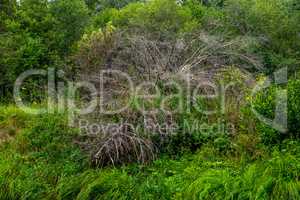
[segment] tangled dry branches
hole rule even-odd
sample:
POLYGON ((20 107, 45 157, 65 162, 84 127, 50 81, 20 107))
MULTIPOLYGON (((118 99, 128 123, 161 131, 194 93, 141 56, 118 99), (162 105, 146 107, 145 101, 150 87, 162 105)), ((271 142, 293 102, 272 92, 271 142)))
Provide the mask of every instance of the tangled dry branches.
POLYGON ((84 148, 89 149, 91 156, 92 161, 95 166, 118 165, 129 163, 136 162, 144 164, 149 162, 155 159, 156 150, 153 143, 148 139, 143 138, 134 133, 127 128, 123 127, 121 131, 119 130, 112 133, 108 133, 104 135, 89 138, 89 142, 84 143, 84 148))

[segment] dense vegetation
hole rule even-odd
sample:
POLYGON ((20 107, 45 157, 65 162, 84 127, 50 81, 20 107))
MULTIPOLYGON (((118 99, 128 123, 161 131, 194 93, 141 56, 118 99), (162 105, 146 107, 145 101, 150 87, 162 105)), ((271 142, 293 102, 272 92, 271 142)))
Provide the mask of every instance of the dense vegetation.
MULTIPOLYGON (((300 199, 300 16, 300 0, 153 0, 149 1, 127 0, 2 0, 0 6, 0 199, 78 199, 82 200, 107 199, 300 199), (55 88, 68 104, 69 108, 32 116, 14 104, 14 82, 24 72, 31 69, 53 69, 58 76, 54 82, 68 86, 62 90, 55 88), (131 95, 124 81, 110 73, 103 82, 103 89, 105 109, 112 109, 116 103, 128 103, 127 110, 114 114, 104 114, 97 111, 84 115, 75 112, 73 107, 87 105, 93 95, 83 89, 74 93, 70 92, 71 83, 86 81, 99 85, 98 73, 107 69, 121 71, 129 75, 136 86, 145 80, 156 84, 161 95, 153 100, 146 99, 141 96, 154 93, 148 88, 131 95), (117 134, 111 129, 100 130, 100 135, 90 135, 77 124, 70 125, 70 116, 93 123, 104 124, 111 123, 118 124, 127 123, 140 128, 136 130, 124 126, 117 134), (210 89, 197 87, 203 79, 203 86, 217 85, 222 92, 222 86, 226 86, 225 97, 209 98, 210 89), (175 122, 177 127, 169 132, 165 129, 147 128, 143 126, 146 118, 161 126, 175 122), (254 113, 253 109, 266 119, 287 120, 281 127, 274 123, 267 123, 254 113), (156 114, 142 113, 140 107, 147 110, 159 110, 156 114), (161 103, 170 111, 179 110, 171 115, 160 108, 161 103), (205 94, 205 98, 198 93, 189 99, 190 92, 196 90, 205 94), (188 84, 182 78, 187 76, 186 70, 193 80, 188 84), (267 87, 253 94, 256 88, 267 83, 267 87), (174 84, 167 84, 170 80, 179 84, 181 90, 174 84), (193 128, 197 122, 206 127, 193 128), (210 111, 216 107, 216 112, 209 114, 202 111, 210 111), (281 110, 280 105, 286 106, 286 110, 281 110)), ((36 76, 26 79, 21 89, 22 99, 33 109, 47 106, 47 80, 36 76)))

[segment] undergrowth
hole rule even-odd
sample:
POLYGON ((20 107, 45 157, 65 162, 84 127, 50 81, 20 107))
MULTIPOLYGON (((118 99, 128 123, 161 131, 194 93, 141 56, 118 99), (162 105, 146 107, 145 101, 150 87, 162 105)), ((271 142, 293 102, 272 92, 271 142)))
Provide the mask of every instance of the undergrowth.
MULTIPOLYGON (((170 159, 168 155, 163 155, 149 165, 133 164, 116 167, 109 167, 97 169, 90 166, 87 158, 74 142, 78 131, 67 128, 65 118, 62 114, 50 114, 32 117, 13 107, 4 108, 0 109, 1 124, 9 124, 10 120, 15 119, 15 125, 21 128, 13 140, 2 144, 0 156, 0 199, 76 199, 80 200, 111 199, 300 199, 300 191, 299 170, 300 172, 299 144, 294 141, 288 141, 270 149, 255 147, 253 151, 262 152, 260 157, 253 160, 248 157, 252 156, 241 148, 233 151, 243 151, 239 154, 233 153, 229 149, 226 154, 212 144, 203 145, 196 153, 186 153, 178 159, 170 159)), ((234 141, 240 147, 244 138, 234 141)))

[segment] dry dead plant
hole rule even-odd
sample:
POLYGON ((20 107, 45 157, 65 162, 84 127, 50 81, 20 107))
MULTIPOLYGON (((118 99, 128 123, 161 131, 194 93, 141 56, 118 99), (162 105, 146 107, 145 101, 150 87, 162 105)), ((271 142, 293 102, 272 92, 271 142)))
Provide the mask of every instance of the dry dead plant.
MULTIPOLYGON (((162 41, 151 38, 151 36, 134 33, 118 32, 111 34, 105 34, 101 36, 96 36, 90 40, 92 45, 83 49, 84 54, 76 57, 75 63, 79 64, 79 72, 75 75, 75 79, 92 82, 97 86, 103 81, 104 87, 101 92, 104 104, 110 106, 119 99, 120 104, 130 100, 130 93, 128 89, 128 83, 120 78, 112 76, 108 76, 103 80, 99 76, 101 70, 110 69, 119 70, 129 75, 134 83, 138 84, 146 80, 155 83, 167 81, 173 79, 178 79, 186 78, 187 73, 191 82, 191 90, 202 82, 214 82, 214 77, 221 71, 229 66, 236 66, 241 69, 246 70, 253 69, 257 70, 261 69, 260 59, 251 54, 250 48, 255 42, 252 38, 242 37, 229 40, 216 36, 212 36, 203 32, 198 34, 167 41, 162 41)), ((83 146, 91 153, 93 163, 98 166, 109 165, 115 165, 132 162, 136 162, 145 163, 155 158, 155 149, 153 144, 150 139, 145 139, 138 135, 132 130, 123 130, 116 132, 111 132, 100 137, 87 138, 84 142, 83 146)), ((129 123, 135 124, 141 117, 140 114, 123 114, 118 115, 118 117, 129 123)), ((92 116, 101 118, 102 114, 96 114, 92 116)))
POLYGON ((88 141, 81 143, 81 146, 90 152, 91 156, 92 163, 96 166, 116 165, 120 165, 128 163, 137 162, 143 164, 145 164, 155 159, 156 155, 155 147, 151 140, 143 138, 132 131, 130 127, 125 125, 121 125, 121 128, 110 129, 110 132, 106 133, 102 135, 97 135, 93 137, 89 137, 88 141))

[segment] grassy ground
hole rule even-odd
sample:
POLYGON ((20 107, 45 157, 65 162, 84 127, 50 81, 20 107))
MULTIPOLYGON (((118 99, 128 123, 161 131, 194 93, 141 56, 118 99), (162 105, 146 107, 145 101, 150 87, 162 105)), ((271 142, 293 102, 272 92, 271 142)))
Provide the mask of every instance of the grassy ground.
MULTIPOLYGON (((173 159, 168 156, 162 156, 149 165, 141 165, 135 164, 119 167, 109 167, 97 169, 90 166, 88 157, 74 143, 77 131, 69 128, 65 123, 64 116, 56 114, 32 117, 11 106, 0 109, 0 128, 10 135, 10 140, 1 143, 0 160, 0 199, 77 199, 83 200, 88 199, 92 200, 97 199, 300 199, 300 149, 297 142, 288 141, 283 145, 271 148, 257 147, 254 154, 250 155, 246 150, 231 151, 221 152, 209 144, 204 145, 200 150, 192 154, 187 153, 177 159, 173 159)), ((237 140, 235 145, 242 146, 237 140)))

